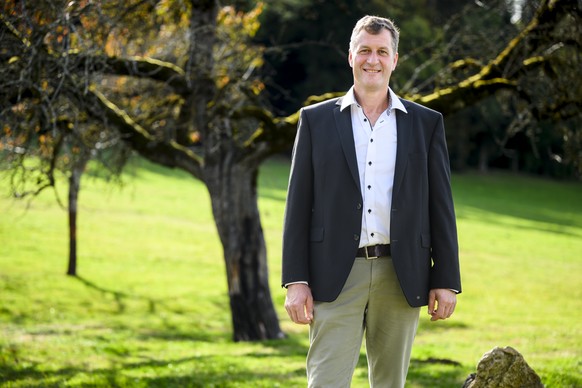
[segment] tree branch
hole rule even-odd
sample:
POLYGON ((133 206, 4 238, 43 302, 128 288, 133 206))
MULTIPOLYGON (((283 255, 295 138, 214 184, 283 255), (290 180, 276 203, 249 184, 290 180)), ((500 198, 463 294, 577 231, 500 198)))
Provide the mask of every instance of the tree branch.
POLYGON ((172 87, 178 94, 185 94, 188 90, 188 84, 185 77, 185 71, 181 68, 173 63, 146 57, 129 57, 125 58, 102 55, 86 55, 78 53, 67 53, 68 56, 75 59, 79 69, 84 71, 88 68, 94 71, 114 75, 126 75, 141 78, 147 78, 165 83, 172 87))
POLYGON ((160 141, 150 134, 147 130, 137 123, 123 110, 117 106, 94 86, 91 86, 87 92, 87 97, 91 100, 87 107, 88 111, 95 117, 102 118, 104 114, 108 122, 114 125, 122 135, 123 140, 131 144, 131 147, 144 157, 156 163, 173 168, 178 167, 188 172, 198 179, 203 180, 203 175, 201 169, 204 162, 203 158, 191 150, 181 145, 174 141, 164 142, 160 141))

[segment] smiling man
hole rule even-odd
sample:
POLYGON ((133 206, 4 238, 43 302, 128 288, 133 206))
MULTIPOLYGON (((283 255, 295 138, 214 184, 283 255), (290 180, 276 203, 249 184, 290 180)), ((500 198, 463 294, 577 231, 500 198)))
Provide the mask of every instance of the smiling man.
POLYGON ((404 387, 412 345, 418 324, 420 307, 427 305, 432 321, 449 318, 455 309, 457 293, 461 292, 456 224, 450 181, 450 170, 442 114, 399 98, 389 87, 390 76, 397 66, 399 32, 390 19, 367 16, 358 21, 352 32, 348 58, 355 82, 345 96, 302 109, 293 154, 284 221, 282 283, 287 289, 285 307, 293 323, 309 324, 310 348, 307 357, 308 387, 349 387, 365 335, 370 387, 404 387))

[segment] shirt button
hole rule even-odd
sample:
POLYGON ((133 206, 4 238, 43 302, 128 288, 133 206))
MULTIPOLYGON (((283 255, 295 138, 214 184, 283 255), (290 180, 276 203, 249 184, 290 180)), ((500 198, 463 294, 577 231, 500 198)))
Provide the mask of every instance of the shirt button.
POLYGON ((371 185, 368 185, 367 188, 370 189, 371 189, 371 185))
POLYGON ((373 142, 375 140, 371 139, 370 142, 373 142))
POLYGON ((369 163, 368 161, 368 165, 371 166, 372 164, 371 160, 369 163))

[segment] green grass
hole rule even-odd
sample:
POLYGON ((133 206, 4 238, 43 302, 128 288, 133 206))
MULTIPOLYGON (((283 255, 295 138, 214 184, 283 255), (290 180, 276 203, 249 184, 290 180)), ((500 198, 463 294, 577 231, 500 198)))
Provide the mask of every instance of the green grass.
MULTIPOLYGON (((232 343, 224 264, 205 187, 181 171, 168 170, 139 161, 122 190, 96 178, 84 177, 80 198, 79 231, 79 278, 65 276, 67 251, 67 211, 56 204, 54 192, 46 192, 30 203, 8 199, 8 181, 0 179, 0 387, 111 387, 305 387, 304 360, 308 345, 306 327, 290 324, 283 309, 284 293, 279 287, 282 217, 289 164, 277 158, 264 165, 260 178, 260 207, 268 248, 272 293, 287 340, 258 343, 232 343)), ((495 346, 511 346, 520 351, 548 387, 582 387, 582 277, 582 185, 500 173, 478 175, 473 173, 453 176, 459 231, 464 291, 453 319, 432 324, 424 310, 413 352, 408 387, 459 387, 483 354, 495 346)), ((363 353, 354 377, 353 387, 367 387, 365 360, 363 353)), ((62 201, 66 201, 66 186, 57 188, 62 201)))

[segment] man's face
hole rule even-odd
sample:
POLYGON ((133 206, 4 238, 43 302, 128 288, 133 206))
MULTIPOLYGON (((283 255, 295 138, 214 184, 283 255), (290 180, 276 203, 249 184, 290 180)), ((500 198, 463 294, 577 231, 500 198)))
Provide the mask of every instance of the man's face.
POLYGON ((352 68, 355 88, 359 93, 363 93, 387 90, 390 77, 397 64, 398 54, 393 52, 392 45, 392 38, 390 32, 384 29, 379 34, 373 35, 363 30, 358 34, 355 40, 354 50, 349 52, 349 63, 352 68))

